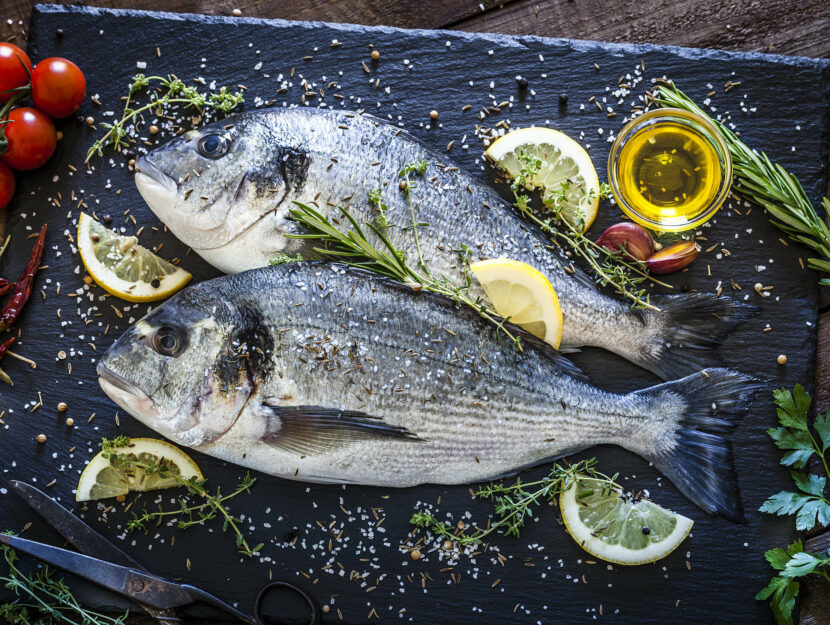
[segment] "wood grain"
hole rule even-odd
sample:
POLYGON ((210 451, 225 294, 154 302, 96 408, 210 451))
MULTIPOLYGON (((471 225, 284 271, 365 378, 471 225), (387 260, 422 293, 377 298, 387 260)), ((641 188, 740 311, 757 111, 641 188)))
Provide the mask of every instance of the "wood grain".
MULTIPOLYGON (((615 4, 612 11, 603 0, 518 0, 500 3, 496 0, 306 0, 282 1, 278 0, 99 0, 96 5, 109 7, 164 10, 228 15, 237 7, 245 16, 390 25, 411 28, 453 28, 470 31, 592 39, 621 42, 666 44, 824 57, 830 57, 830 4, 825 0, 802 0, 795 11, 790 0, 626 0, 615 4)), ((816 407, 822 410, 830 407, 830 314, 830 310, 820 316, 816 378, 816 407)), ((830 625, 830 594, 817 578, 803 585, 800 623, 804 625, 830 625)), ((4 0, 0 26, 0 38, 25 46, 32 0, 4 0)), ((809 539, 808 549, 818 551, 830 549, 830 532, 809 539)), ((145 617, 137 616, 130 620, 131 625, 152 622, 145 617)), ((5 226, 0 213, 0 235, 5 226)))
POLYGON ((825 0, 802 0, 795 11, 791 0, 749 0, 727 1, 697 0, 624 0, 613 4, 613 11, 604 0, 520 0, 507 4, 503 9, 488 11, 466 20, 456 26, 464 30, 585 39, 633 43, 649 43, 823 57, 830 56, 830 38, 826 37, 830 22, 830 4, 825 0))

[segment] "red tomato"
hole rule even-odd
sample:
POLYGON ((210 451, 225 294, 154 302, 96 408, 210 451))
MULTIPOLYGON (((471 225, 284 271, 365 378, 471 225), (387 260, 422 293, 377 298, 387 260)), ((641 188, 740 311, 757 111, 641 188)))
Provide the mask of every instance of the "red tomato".
POLYGON ((9 100, 12 94, 5 93, 1 93, 14 88, 26 85, 29 81, 29 74, 32 70, 32 64, 27 54, 20 48, 13 44, 5 42, 0 42, 0 104, 9 100), (21 60, 25 63, 26 68, 22 65, 21 60))
POLYGON ((39 62, 32 73, 32 97, 36 107, 51 117, 57 119, 66 117, 77 111, 85 97, 85 77, 81 70, 72 62, 66 59, 58 57, 52 57, 39 62))
POLYGON ((36 109, 28 107, 13 108, 8 115, 10 122, 4 125, 5 134, 8 144, 6 151, 2 154, 2 158, 8 165, 17 170, 29 170, 39 167, 49 159, 55 150, 57 139, 55 127, 51 120, 43 113, 36 109))
POLYGON ((0 161, 0 211, 4 209, 11 199, 14 193, 15 187, 15 178, 12 169, 2 161, 0 161))

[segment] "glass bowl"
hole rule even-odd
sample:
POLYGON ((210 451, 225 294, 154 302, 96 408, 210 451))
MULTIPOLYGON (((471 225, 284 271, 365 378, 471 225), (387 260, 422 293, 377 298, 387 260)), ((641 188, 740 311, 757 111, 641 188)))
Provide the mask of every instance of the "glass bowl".
POLYGON ((627 123, 613 142, 608 161, 608 178, 614 196, 622 211, 633 220, 648 229, 664 232, 674 232, 692 229, 707 221, 716 213, 728 196, 732 179, 732 163, 728 148, 721 135, 710 121, 696 114, 681 109, 659 108, 636 117, 627 123), (710 197, 704 197, 697 207, 684 212, 682 202, 656 211, 654 205, 647 202, 640 193, 631 191, 627 193, 621 179, 620 160, 630 141, 636 138, 644 138, 642 133, 653 134, 658 130, 665 131, 667 124, 674 128, 679 126, 685 131, 694 135, 713 152, 719 166, 719 172, 711 172, 716 176, 710 197), (643 210, 648 206, 650 214, 643 210))

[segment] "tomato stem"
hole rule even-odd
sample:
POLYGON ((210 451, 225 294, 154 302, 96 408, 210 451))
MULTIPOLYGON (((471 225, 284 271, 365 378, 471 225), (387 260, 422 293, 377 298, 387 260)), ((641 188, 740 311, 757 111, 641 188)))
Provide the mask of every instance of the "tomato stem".
POLYGON ((0 156, 8 149, 8 142, 5 137, 5 126, 12 121, 7 118, 14 104, 23 98, 29 95, 31 88, 28 84, 27 88, 19 91, 12 96, 3 106, 0 110, 0 156))

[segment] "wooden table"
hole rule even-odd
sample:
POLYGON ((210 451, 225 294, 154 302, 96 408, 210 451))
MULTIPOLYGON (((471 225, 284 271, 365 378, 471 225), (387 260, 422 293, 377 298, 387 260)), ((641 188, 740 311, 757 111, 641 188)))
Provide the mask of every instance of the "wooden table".
MULTIPOLYGON (((821 57, 830 57, 830 3, 826 0, 801 0, 795 11, 791 0, 620 0, 610 12, 602 0, 342 0, 98 0, 92 4, 107 7, 231 15, 238 8, 244 16, 386 25, 413 28, 446 28, 470 31, 546 36, 634 43, 651 43, 821 57)), ((830 292, 824 292, 819 321, 815 398, 818 410, 830 409, 830 292)), ((29 16, 34 0, 4 0, 0 38, 25 47, 29 16)), ((806 583, 801 596, 801 625, 830 625, 830 593, 826 586, 806 583)), ((826 551, 830 546, 830 531, 810 538, 806 546, 813 551, 826 551)), ((148 622, 145 617, 130 618, 130 624, 148 622)), ((0 234, 5 227, 0 213, 0 234)))

